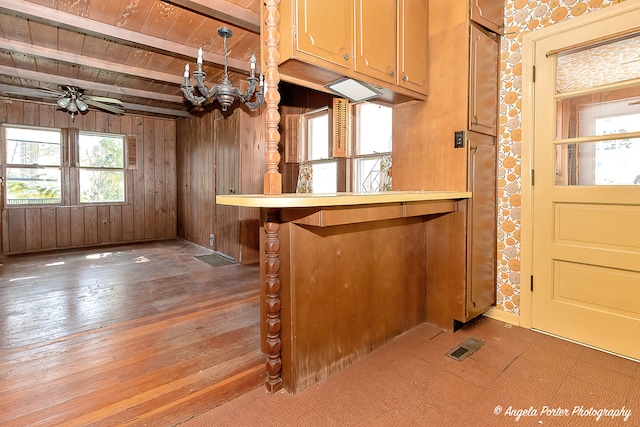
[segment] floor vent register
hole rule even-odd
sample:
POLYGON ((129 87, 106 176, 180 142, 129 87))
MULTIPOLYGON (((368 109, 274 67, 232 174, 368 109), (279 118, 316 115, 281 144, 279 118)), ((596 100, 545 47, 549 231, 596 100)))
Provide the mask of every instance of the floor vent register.
POLYGON ((458 361, 462 361, 469 356, 474 352, 480 348, 484 343, 482 340, 480 340, 470 337, 463 341, 463 342, 446 353, 447 356, 454 359, 458 361))

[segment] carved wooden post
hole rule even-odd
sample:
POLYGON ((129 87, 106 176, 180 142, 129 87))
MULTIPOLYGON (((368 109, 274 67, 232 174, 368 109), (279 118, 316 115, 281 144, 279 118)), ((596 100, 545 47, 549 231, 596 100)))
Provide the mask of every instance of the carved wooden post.
POLYGON ((266 118, 267 129, 266 136, 267 147, 266 158, 266 173, 264 177, 264 195, 282 194, 282 182, 281 175, 278 170, 280 159, 278 148, 280 137, 278 129, 280 118, 278 107, 280 97, 278 86, 280 79, 278 68, 280 57, 278 46, 280 39, 278 24, 280 20, 278 9, 279 0, 265 0, 265 24, 266 35, 265 39, 266 49, 265 59, 266 67, 265 79, 267 84, 267 90, 265 94, 265 101, 267 105, 266 118))
MULTIPOLYGON (((264 227, 266 236, 265 245, 265 281, 263 285, 265 290, 266 300, 263 306, 266 311, 266 321, 267 377, 265 383, 267 390, 272 393, 282 388, 281 341, 280 335, 281 325, 280 311, 279 246, 280 211, 276 209, 267 209, 264 227)), ((279 0, 265 0, 265 19, 266 66, 265 79, 267 86, 265 97, 267 108, 266 124, 267 128, 266 137, 267 146, 266 159, 266 172, 264 176, 264 195, 277 195, 282 193, 282 182, 281 175, 278 170, 280 159, 278 148, 280 140, 280 135, 278 130, 280 119, 278 108, 280 97, 278 88, 279 78, 278 66, 280 59, 278 48, 280 37, 278 26, 280 19, 278 8, 279 0)))
POLYGON ((266 257, 264 266, 266 275, 264 284, 266 293, 266 320, 267 376, 265 384, 269 392, 274 392, 282 388, 281 367, 281 345, 280 332, 281 328, 280 309, 280 286, 279 271, 280 267, 279 254, 279 245, 280 211, 276 209, 268 209, 264 226, 266 235, 265 248, 264 247, 266 257))

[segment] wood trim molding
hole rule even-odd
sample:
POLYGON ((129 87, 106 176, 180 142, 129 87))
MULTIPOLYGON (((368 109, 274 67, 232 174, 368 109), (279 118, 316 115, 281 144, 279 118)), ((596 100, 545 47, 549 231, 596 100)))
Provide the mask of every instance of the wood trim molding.
POLYGON ((224 0, 170 0, 171 3, 178 5, 184 8, 212 18, 233 24, 233 25, 250 31, 259 34, 260 30, 260 19, 259 14, 254 13, 244 8, 224 0))

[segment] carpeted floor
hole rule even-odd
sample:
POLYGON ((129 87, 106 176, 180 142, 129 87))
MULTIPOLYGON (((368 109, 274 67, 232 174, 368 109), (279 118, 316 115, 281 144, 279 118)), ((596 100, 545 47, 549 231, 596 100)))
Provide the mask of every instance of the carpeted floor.
POLYGON ((609 426, 613 425, 640 426, 640 363, 612 355, 533 331, 509 325, 484 317, 454 333, 446 332, 429 325, 419 326, 323 381, 293 396, 283 391, 270 395, 261 387, 183 423, 181 427, 227 426, 476 426, 609 426), (461 362, 448 357, 446 353, 470 336, 485 341, 483 346, 461 362))
POLYGON ((231 265, 236 263, 234 260, 220 254, 214 253, 210 254, 196 256, 194 257, 214 267, 227 265, 231 265))

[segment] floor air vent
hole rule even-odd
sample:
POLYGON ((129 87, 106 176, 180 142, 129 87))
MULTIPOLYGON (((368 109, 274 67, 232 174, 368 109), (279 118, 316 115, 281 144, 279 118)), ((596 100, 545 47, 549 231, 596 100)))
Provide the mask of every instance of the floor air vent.
POLYGON ((446 355, 458 361, 462 361, 463 360, 481 347, 485 343, 481 340, 478 340, 471 337, 464 340, 463 342, 446 353, 446 355))

